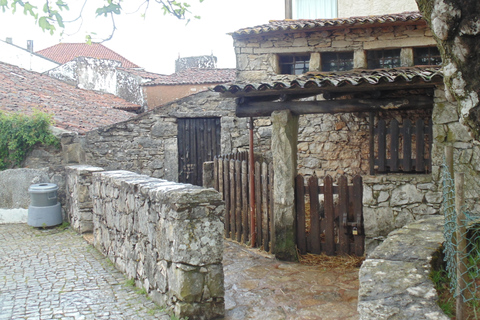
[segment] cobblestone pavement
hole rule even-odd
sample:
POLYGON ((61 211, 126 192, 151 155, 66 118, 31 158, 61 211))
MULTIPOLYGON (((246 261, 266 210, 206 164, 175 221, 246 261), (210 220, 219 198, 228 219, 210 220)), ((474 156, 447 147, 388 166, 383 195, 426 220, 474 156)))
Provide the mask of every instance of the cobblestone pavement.
MULTIPOLYGON (((0 320, 13 319, 61 319, 65 320, 90 319, 171 319, 168 315, 132 287, 127 285, 125 277, 119 272, 96 250, 72 230, 61 230, 57 228, 44 230, 33 228, 25 224, 0 224, 0 320)), ((259 255, 237 244, 226 242, 224 255, 226 315, 225 319, 358 319, 357 311, 358 271, 343 272, 277 261, 266 255, 259 255)))
POLYGON ((25 224, 0 224, 0 320, 13 319, 60 319, 65 320, 76 319, 170 319, 170 317, 161 311, 155 304, 126 284, 126 278, 119 272, 96 250, 72 230, 61 231, 57 228, 44 230, 32 228, 25 224))

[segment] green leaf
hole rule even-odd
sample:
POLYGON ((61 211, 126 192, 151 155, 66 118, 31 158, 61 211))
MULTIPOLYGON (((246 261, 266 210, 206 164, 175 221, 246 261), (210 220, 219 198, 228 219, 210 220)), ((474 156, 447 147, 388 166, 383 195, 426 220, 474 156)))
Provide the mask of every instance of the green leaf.
POLYGON ((35 17, 35 12, 34 14, 33 9, 36 9, 37 7, 32 5, 28 2, 26 2, 23 7, 24 7, 24 13, 26 16, 29 12, 31 16, 35 17))
POLYGON ((119 15, 121 12, 121 6, 118 4, 114 4, 109 0, 109 4, 110 3, 108 6, 103 6, 102 8, 98 8, 96 11, 97 16, 103 15, 106 17, 109 13, 113 13, 119 15))
POLYGON ((49 22, 49 17, 45 16, 43 16, 38 19, 38 23, 44 32, 47 30, 50 31, 50 35, 51 33, 52 35, 55 30, 55 26, 49 22))
POLYGON ((58 24, 61 28, 65 28, 65 26, 63 22, 63 17, 56 11, 55 11, 54 15, 58 24))

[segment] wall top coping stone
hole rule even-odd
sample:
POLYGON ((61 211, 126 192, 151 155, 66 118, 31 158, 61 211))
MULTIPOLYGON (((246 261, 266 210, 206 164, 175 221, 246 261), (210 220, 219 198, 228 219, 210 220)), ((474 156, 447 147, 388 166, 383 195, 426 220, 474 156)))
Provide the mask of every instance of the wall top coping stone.
POLYGON ((444 320, 449 319, 441 310, 437 303, 439 297, 429 276, 431 268, 431 262, 433 254, 441 245, 443 241, 443 230, 444 218, 440 215, 416 221, 404 227, 389 234, 388 238, 371 253, 362 265, 359 275, 360 283, 358 308, 361 319, 437 319, 444 320))
POLYGON ((410 183, 414 182, 419 183, 425 183, 432 182, 432 174, 383 174, 379 175, 366 175, 362 176, 364 183, 371 184, 383 183, 396 182, 406 182, 410 183))
MULTIPOLYGON (((134 189, 138 189, 139 193, 149 197, 153 200, 166 200, 173 205, 173 209, 179 212, 185 210, 194 208, 201 205, 207 205, 213 203, 223 203, 222 197, 220 193, 212 188, 206 188, 189 184, 183 184, 155 178, 144 175, 137 174, 132 172, 120 170, 113 171, 93 172, 94 179, 108 180, 111 183, 118 186, 123 186, 134 189)), ((182 218, 180 216, 176 218, 182 218)))
POLYGON ((69 170, 73 170, 83 172, 98 172, 106 170, 100 167, 99 167, 84 165, 72 165, 70 166, 66 166, 66 169, 69 170))

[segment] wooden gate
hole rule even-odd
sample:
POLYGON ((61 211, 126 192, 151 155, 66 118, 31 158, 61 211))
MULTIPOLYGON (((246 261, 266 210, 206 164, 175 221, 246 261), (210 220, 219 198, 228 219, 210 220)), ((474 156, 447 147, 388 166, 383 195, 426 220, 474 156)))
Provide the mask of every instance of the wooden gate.
POLYGON ((212 161, 215 155, 219 154, 221 150, 220 142, 221 136, 220 118, 178 118, 178 147, 179 167, 178 171, 179 176, 178 180, 182 183, 188 183, 201 186, 203 183, 202 177, 203 173, 203 163, 207 161, 212 161))
POLYGON ((353 178, 353 185, 348 185, 347 176, 341 176, 338 180, 338 185, 333 185, 333 180, 330 176, 326 176, 321 184, 315 175, 309 178, 307 183, 302 175, 298 175, 296 179, 297 242, 297 246, 301 254, 309 253, 318 254, 324 253, 328 255, 353 255, 362 256, 364 252, 363 205, 362 203, 363 191, 362 179, 359 175, 353 178))
MULTIPOLYGON (((214 161, 214 171, 215 189, 222 193, 225 204, 225 215, 224 219, 225 231, 225 237, 242 243, 251 245, 251 223, 249 189, 249 179, 248 152, 242 152, 234 154, 226 155, 216 157, 214 161)), ((256 161, 254 170, 255 192, 255 228, 256 238, 255 247, 261 248, 266 251, 273 251, 272 243, 273 235, 273 181, 274 177, 272 164, 268 164, 264 162, 256 161)))

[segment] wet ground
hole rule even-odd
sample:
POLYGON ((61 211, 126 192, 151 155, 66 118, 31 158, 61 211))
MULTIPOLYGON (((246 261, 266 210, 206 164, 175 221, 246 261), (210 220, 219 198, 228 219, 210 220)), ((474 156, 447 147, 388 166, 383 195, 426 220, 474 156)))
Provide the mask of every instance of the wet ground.
POLYGON ((344 271, 321 268, 317 266, 308 266, 295 263, 281 262, 266 254, 260 255, 251 250, 234 243, 226 241, 224 257, 226 319, 276 319, 358 319, 357 306, 358 284, 358 269, 344 271))
MULTIPOLYGON (((25 224, 2 224, 0 228, 0 320, 21 319, 143 319, 171 319, 168 315, 126 282, 124 277, 97 251, 81 236, 70 230, 49 229, 45 230, 30 227, 25 224)), ((277 261, 270 256, 252 251, 234 243, 226 242, 224 258, 226 319, 358 319, 357 311, 358 269, 348 272, 277 261)))

